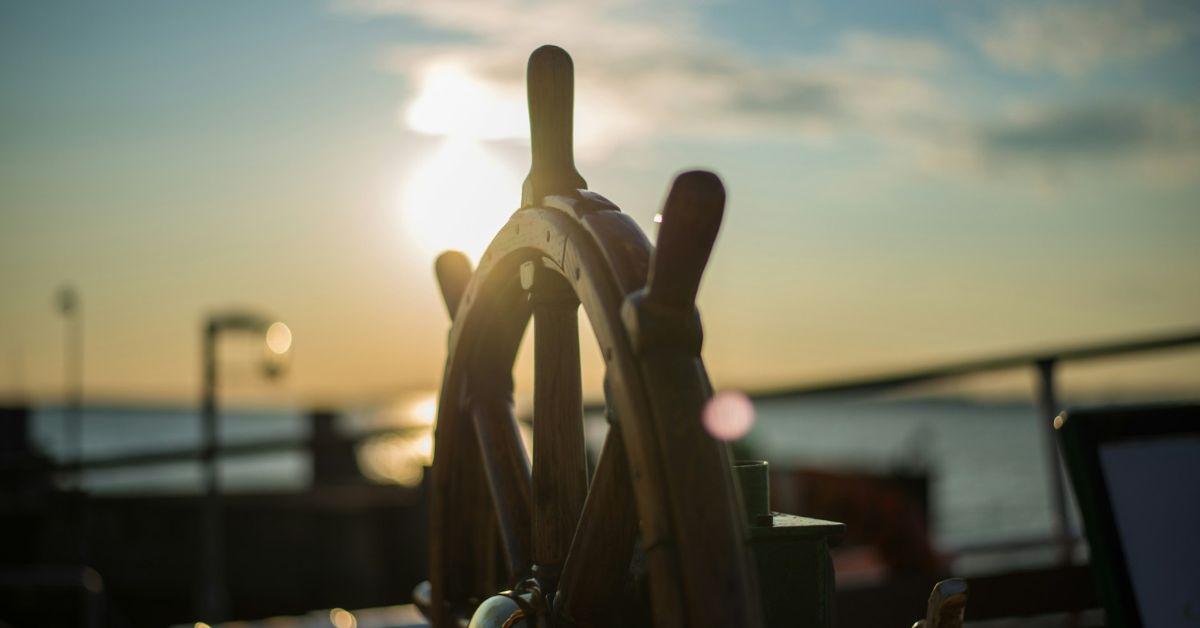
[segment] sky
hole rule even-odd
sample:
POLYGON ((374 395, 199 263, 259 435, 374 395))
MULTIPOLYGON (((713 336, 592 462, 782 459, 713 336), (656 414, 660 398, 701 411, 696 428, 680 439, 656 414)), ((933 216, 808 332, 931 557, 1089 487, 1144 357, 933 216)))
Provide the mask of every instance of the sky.
MULTIPOLYGON (((63 322, 52 307, 56 289, 70 283, 80 293, 85 331, 85 393, 92 399, 191 401, 199 391, 199 333, 204 314, 235 306, 255 308, 287 322, 295 336, 288 374, 271 386, 252 373, 257 344, 236 338, 222 346, 231 396, 268 403, 356 403, 438 385, 448 324, 430 269, 437 252, 458 247, 474 258, 517 205, 529 155, 522 75, 529 52, 545 42, 564 46, 575 58, 577 163, 590 188, 611 199, 650 232, 672 175, 695 166, 716 170, 729 191, 727 215, 698 300, 706 328, 705 360, 717 386, 752 390, 1054 345, 1168 332, 1200 324, 1200 6, 1186 2, 1108 0, 1028 2, 731 2, 344 0, 247 2, 10 2, 0 12, 0 399, 54 399, 63 386, 63 322)), ((1089 385, 1099 390, 1195 389, 1200 380, 1200 350, 1123 369, 1097 370, 1089 385)), ((597 391, 600 363, 585 345, 587 382, 597 391)))

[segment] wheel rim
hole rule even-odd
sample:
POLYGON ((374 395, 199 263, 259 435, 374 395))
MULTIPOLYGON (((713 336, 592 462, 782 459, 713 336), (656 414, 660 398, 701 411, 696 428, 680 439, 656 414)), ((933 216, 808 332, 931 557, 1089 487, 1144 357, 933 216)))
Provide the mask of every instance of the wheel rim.
POLYGON ((638 226, 608 201, 585 190, 571 158, 572 65, 562 49, 541 47, 529 58, 529 88, 533 166, 523 194, 523 205, 493 239, 474 274, 462 254, 439 257, 437 271, 453 322, 439 403, 431 489, 430 617, 438 627, 461 621, 482 598, 532 577, 536 596, 554 607, 538 611, 582 625, 605 625, 614 609, 629 600, 622 593, 637 537, 644 555, 654 626, 760 624, 757 594, 742 543, 746 532, 725 446, 704 433, 698 416, 711 393, 700 355, 701 328, 693 303, 724 207, 724 189, 715 175, 698 171, 679 175, 668 197, 656 253, 638 226), (605 363, 605 398, 612 425, 589 487, 584 466, 577 321, 579 304, 588 315, 605 363), (531 314, 535 319, 534 459, 531 472, 514 420, 512 366, 531 314))
MULTIPOLYGON (((511 421, 512 367, 518 345, 532 312, 520 282, 521 265, 533 262, 567 284, 590 318, 606 365, 607 402, 619 420, 609 436, 624 442, 606 442, 598 470, 606 459, 620 457, 638 484, 615 481, 618 490, 632 491, 637 512, 627 516, 640 522, 642 545, 646 549, 655 620, 686 617, 676 529, 663 505, 669 500, 668 487, 654 484, 663 474, 647 467, 661 463, 656 435, 648 428, 651 404, 640 376, 639 360, 621 323, 620 309, 625 297, 643 286, 652 248, 633 220, 595 199, 558 198, 556 207, 520 209, 488 248, 463 295, 450 336, 448 358, 440 400, 433 472, 433 553, 431 561, 435 608, 452 608, 461 615, 477 597, 496 592, 495 584, 495 565, 475 564, 471 576, 453 566, 464 562, 464 552, 485 553, 495 548, 469 546, 497 527, 503 530, 503 511, 498 522, 486 516, 466 524, 462 518, 471 503, 488 505, 487 477, 451 465, 483 457, 477 444, 462 435, 472 429, 472 403, 481 401, 490 408, 488 420, 511 421)), ((532 573, 529 551, 507 551, 506 586, 532 573)), ((613 594, 589 592, 591 604, 613 594)), ((713 510, 727 509, 730 504, 713 504, 713 510)), ((513 528, 520 533, 526 528, 518 522, 513 528)), ((609 516, 620 520, 621 514, 609 512, 609 516)), ((696 377, 703 380, 702 366, 696 377)))

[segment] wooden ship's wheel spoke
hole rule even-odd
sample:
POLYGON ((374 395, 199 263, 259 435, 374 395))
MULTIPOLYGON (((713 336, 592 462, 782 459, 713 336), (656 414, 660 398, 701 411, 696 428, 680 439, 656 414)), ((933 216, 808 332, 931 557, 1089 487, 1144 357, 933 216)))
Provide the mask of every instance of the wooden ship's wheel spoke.
POLYGON ((619 427, 613 424, 605 440, 594 474, 581 519, 561 573, 556 604, 562 614, 581 623, 601 623, 612 610, 619 606, 633 555, 638 523, 629 474, 628 461, 619 427))
POLYGON ((533 311, 535 347, 533 429, 533 495, 534 517, 533 543, 534 571, 540 577, 555 580, 565 558, 587 495, 588 485, 583 427, 581 383, 578 336, 578 300, 566 281, 532 262, 526 262, 522 268, 523 287, 529 290, 533 311))
POLYGON ((700 356, 701 330, 693 301, 721 220, 725 192, 714 174, 693 171, 678 177, 668 196, 656 251, 636 224, 603 197, 587 191, 572 159, 573 68, 565 51, 548 45, 533 52, 528 69, 532 162, 519 209, 495 237, 474 272, 461 254, 445 253, 435 267, 452 324, 438 413, 432 481, 430 587, 419 601, 435 625, 503 626, 524 617, 556 625, 757 626, 760 612, 744 546, 746 530, 724 445, 706 434, 698 417, 711 392, 700 356), (605 361, 605 398, 611 426, 589 485, 583 429, 578 316, 586 312, 605 361), (530 319, 534 330, 533 458, 530 466, 514 419, 512 365, 530 319))
POLYGON ((512 400, 499 398, 473 399, 471 412, 475 434, 478 440, 479 450, 497 519, 498 530, 506 562, 507 580, 514 581, 529 571, 530 564, 531 514, 532 507, 530 466, 513 412, 512 400))

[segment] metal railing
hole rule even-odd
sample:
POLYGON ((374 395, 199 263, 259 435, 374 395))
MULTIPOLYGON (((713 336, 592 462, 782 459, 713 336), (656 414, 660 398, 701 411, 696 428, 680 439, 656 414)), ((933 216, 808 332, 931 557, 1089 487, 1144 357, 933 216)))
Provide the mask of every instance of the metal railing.
MULTIPOLYGON (((1200 329, 1189 329, 1177 333, 1032 351, 953 363, 919 369, 752 392, 750 396, 757 401, 803 399, 829 395, 858 395, 888 392, 922 384, 955 379, 979 374, 1032 367, 1035 375, 1037 415, 1045 437, 1045 448, 1054 517, 1052 535, 1046 539, 1023 539, 1017 545, 1023 548, 1051 543, 1058 546, 1058 559, 1064 563, 1068 563, 1076 537, 1069 529, 1069 510, 1058 452, 1053 440, 1052 421, 1061 409, 1058 402, 1055 379, 1057 365, 1069 362, 1082 362, 1200 345, 1200 329)), ((53 466, 53 472, 75 474, 91 471, 193 461, 214 466, 218 459, 306 449, 316 455, 316 439, 292 437, 217 445, 213 448, 190 447, 64 462, 53 466)), ((365 431, 345 438, 356 444, 373 437, 429 427, 390 427, 365 431)), ((970 551, 1002 551, 1007 545, 1002 543, 971 546, 970 551)), ((0 460, 0 467, 11 466, 15 461, 0 460)), ((957 553, 964 553, 968 548, 960 548, 957 553)))
MULTIPOLYGON (((975 360, 957 362, 926 368, 864 376, 747 392, 756 401, 807 399, 822 396, 876 394, 934 382, 956 379, 979 374, 1033 367, 1037 376, 1040 417, 1049 425, 1058 412, 1054 376, 1058 364, 1183 348, 1200 344, 1200 328, 1176 333, 1111 342, 1076 345, 1048 350, 1044 349, 975 360)), ((182 447, 162 450, 83 459, 76 462, 65 462, 54 466, 57 472, 74 472, 204 460, 206 451, 204 447, 182 447)), ((291 437, 266 439, 220 444, 216 448, 217 457, 248 456, 311 448, 312 439, 291 437)), ((347 438, 356 442, 383 435, 421 430, 429 428, 396 426, 362 431, 347 438)), ((603 404, 588 404, 588 410, 603 411, 603 404)))
MULTIPOLYGON (((267 438, 220 444, 216 446, 211 460, 204 447, 182 447, 82 459, 77 462, 66 462, 55 465, 52 471, 60 473, 75 473, 189 462, 213 463, 213 459, 231 458, 309 450, 314 449, 314 439, 301 437, 267 438)), ((400 434, 406 434, 430 430, 428 426, 392 426, 358 431, 344 439, 355 444, 377 437, 400 434)))
POLYGON ((937 381, 1037 365, 1083 361, 1179 348, 1200 344, 1200 329, 1189 329, 1170 334, 1138 337, 1124 340, 1073 345, 1059 348, 1035 350, 981 359, 956 362, 927 368, 864 376, 757 391, 750 394, 755 400, 794 399, 841 393, 877 393, 937 381))
POLYGON ((920 369, 858 377, 755 392, 749 395, 756 400, 797 400, 830 395, 857 395, 889 392, 909 387, 988 373, 1032 367, 1035 375, 1035 399, 1039 428, 1043 434, 1054 526, 1048 539, 1023 540, 1010 543, 988 543, 959 548, 956 553, 984 552, 1008 549, 1024 549, 1041 544, 1052 543, 1058 546, 1058 562, 1069 564, 1074 543, 1079 537, 1069 529, 1069 510, 1061 460, 1054 440, 1053 420, 1061 411, 1056 388, 1056 367, 1062 363, 1088 361, 1182 348, 1200 345, 1200 329, 1188 329, 1174 333, 1037 350, 946 364, 920 369))

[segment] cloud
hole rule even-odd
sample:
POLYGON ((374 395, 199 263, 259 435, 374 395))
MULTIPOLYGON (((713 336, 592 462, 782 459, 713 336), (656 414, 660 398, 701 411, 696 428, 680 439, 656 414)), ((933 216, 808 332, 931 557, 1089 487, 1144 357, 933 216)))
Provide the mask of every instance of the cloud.
MULTIPOLYGON (((869 147, 866 158, 890 159, 891 166, 945 176, 992 176, 994 168, 1052 170, 1116 161, 1186 180, 1193 177, 1186 166, 1200 161, 1194 107, 1138 102, 1073 106, 1023 94, 1032 103, 1007 115, 987 119, 956 73, 971 71, 937 40, 852 29, 841 33, 825 51, 761 53, 705 30, 693 4, 670 2, 648 5, 628 0, 595 0, 585 3, 526 0, 343 0, 342 10, 398 16, 443 35, 438 43, 398 44, 385 57, 390 70, 417 79, 420 89, 403 105, 412 128, 414 104, 445 114, 436 102, 421 99, 431 69, 452 68, 494 102, 489 111, 471 107, 472 117, 505 116, 504 129, 523 129, 524 59, 538 45, 555 42, 570 51, 576 62, 576 144, 581 160, 605 156, 616 147, 663 139, 772 141, 781 140, 824 146, 847 137, 869 147)), ((1008 10, 980 41, 1005 62, 1033 67, 1040 62, 1062 71, 1081 71, 1102 62, 1172 45, 1183 31, 1150 19, 1136 4, 1124 2, 1099 17, 1079 14, 1074 4, 1008 10), (1012 51, 1027 45, 1035 51, 1012 51)))
POLYGON ((1128 166, 1140 176, 1162 181, 1195 181, 1200 173, 1200 107, 1175 103, 1128 102, 1130 103, 1076 106, 1048 105, 1026 107, 1001 120, 979 126, 976 131, 976 140, 983 157, 992 165, 1024 164, 1057 172, 1070 165, 1104 164, 1128 166))
POLYGON ((1110 64, 1135 61, 1151 58, 1181 43, 1189 33, 1183 22, 1152 14, 1143 3, 1135 0, 1092 2, 1044 3, 1022 6, 1008 6, 990 23, 973 25, 969 29, 972 38, 987 57, 1002 68, 1027 73, 1055 73, 1067 76, 1082 76, 1110 64))
POLYGON ((720 138, 777 137, 824 139, 836 133, 895 135, 895 129, 940 109, 945 100, 922 73, 945 65, 950 57, 934 40, 888 36, 864 31, 847 32, 834 49, 823 54, 778 54, 764 57, 705 31, 693 4, 668 2, 650 6, 625 0, 595 0, 586 3, 509 0, 450 2, 431 0, 345 0, 342 10, 398 15, 453 36, 447 43, 397 46, 389 55, 387 64, 398 73, 420 76, 427 68, 438 65, 458 67, 493 84, 497 93, 523 90, 524 57, 539 44, 556 43, 569 50, 577 62, 577 124, 581 150, 631 141, 650 133, 658 137, 720 138))
POLYGON ((951 55, 944 46, 934 40, 918 37, 901 37, 858 30, 843 33, 840 42, 840 53, 858 65, 865 66, 900 68, 912 70, 928 70, 942 68, 950 63, 951 55))

